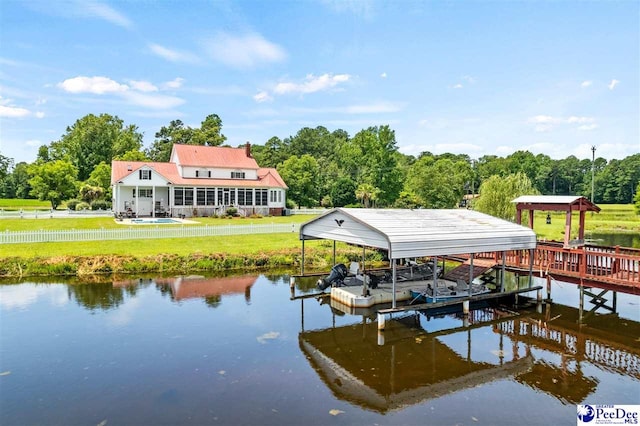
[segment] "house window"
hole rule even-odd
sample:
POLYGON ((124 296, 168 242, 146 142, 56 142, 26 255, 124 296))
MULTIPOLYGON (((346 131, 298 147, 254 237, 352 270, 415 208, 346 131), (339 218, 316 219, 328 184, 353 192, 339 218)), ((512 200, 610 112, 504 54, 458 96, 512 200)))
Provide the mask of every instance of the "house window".
POLYGON ((179 206, 185 205, 184 204, 184 188, 180 187, 175 187, 174 190, 174 205, 179 206))
POLYGON ((142 180, 151 180, 151 170, 143 169, 144 170, 139 170, 139 179, 142 180))
POLYGON ((206 192, 205 188, 197 188, 196 193, 196 199, 197 205, 202 206, 206 205, 206 192))
POLYGON ((185 188, 184 195, 184 205, 189 206, 193 205, 193 196, 194 196, 193 192, 193 188, 185 188))
POLYGON ((245 179, 245 172, 236 171, 232 171, 231 174, 231 178, 234 179, 245 179))
POLYGON ((268 205, 268 190, 266 189, 256 189, 255 192, 255 205, 260 206, 264 206, 268 205))
POLYGON ((139 189, 138 194, 140 199, 141 198, 152 198, 153 196, 153 189, 139 189))
POLYGON ((215 205, 215 188, 207 188, 206 191, 206 205, 211 206, 215 205))
POLYGON ((245 189, 242 188, 238 189, 238 205, 242 205, 249 206, 253 205, 253 189, 245 189))
POLYGON ((195 177, 198 178, 211 177, 211 171, 205 170, 207 169, 203 169, 201 170, 196 170, 195 173, 195 177))
POLYGON ((281 203, 282 201, 282 191, 277 191, 278 198, 278 202, 281 203))

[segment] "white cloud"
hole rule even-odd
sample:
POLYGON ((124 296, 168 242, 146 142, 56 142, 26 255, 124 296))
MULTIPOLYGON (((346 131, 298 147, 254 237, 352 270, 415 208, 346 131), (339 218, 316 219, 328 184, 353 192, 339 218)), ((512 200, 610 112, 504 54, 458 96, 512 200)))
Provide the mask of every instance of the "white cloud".
POLYGON ((68 303, 68 295, 66 290, 66 286, 60 285, 21 284, 14 286, 2 286, 0 289, 0 306, 7 310, 18 309, 23 309, 28 307, 39 301, 48 301, 50 305, 57 306, 62 306, 68 303))
POLYGON ((297 93, 304 94, 327 90, 347 81, 352 77, 348 74, 338 74, 334 75, 330 74, 324 74, 317 77, 311 74, 308 74, 304 82, 300 83, 288 82, 282 82, 277 84, 274 89, 274 93, 282 95, 292 93, 297 93))
POLYGON ((116 82, 106 77, 96 76, 98 77, 91 77, 79 76, 74 78, 68 79, 57 85, 68 93, 86 93, 99 94, 123 92, 129 90, 128 86, 116 82))
POLYGON ((619 80, 613 79, 612 80, 608 86, 609 90, 613 90, 620 82, 619 80))
POLYGON ((265 91, 262 91, 253 96, 253 98, 256 102, 260 103, 273 100, 273 99, 269 94, 269 93, 265 91))
POLYGON ((225 33, 219 33, 216 37, 205 41, 205 48, 211 58, 226 65, 237 68, 252 68, 264 63, 270 63, 279 62, 285 59, 287 55, 284 49, 278 45, 267 40, 259 34, 254 33, 238 36, 225 33))
POLYGON ((387 74, 388 73, 384 72, 379 76, 382 78, 387 78, 387 74))
POLYGON ((35 116, 40 119, 45 117, 45 113, 40 111, 39 111, 35 113, 35 116))
POLYGON ((39 140, 34 139, 32 140, 27 140, 24 144, 30 147, 38 147, 44 144, 39 140))
POLYGON ((20 118, 28 116, 32 113, 27 109, 19 107, 0 105, 0 117, 15 118, 20 118))
POLYGON ((462 89, 463 87, 463 85, 458 83, 459 84, 455 84, 454 86, 451 87, 454 89, 462 89))
POLYGON ((132 22, 125 16, 108 5, 98 1, 85 0, 74 1, 78 14, 88 17, 93 17, 98 18, 119 26, 127 28, 132 27, 132 22))
POLYGON ((184 81, 186 81, 182 78, 178 77, 173 80, 165 82, 162 84, 162 88, 165 89, 177 89, 182 87, 184 81))
POLYGON ((599 127, 598 126, 597 124, 587 124, 585 125, 579 126, 578 129, 582 131, 590 131, 595 129, 599 127))
POLYGON ((543 115, 537 115, 539 116, 530 117, 527 122, 536 126, 534 128, 536 132, 547 132, 552 130, 558 126, 563 125, 582 124, 577 129, 584 130, 591 130, 596 129, 595 118, 582 116, 558 117, 543 115))
POLYGON ((155 109, 170 109, 184 104, 184 99, 172 96, 152 94, 145 94, 137 92, 126 92, 121 95, 131 103, 135 105, 155 109))
POLYGON ((196 63, 199 62, 198 57, 190 53, 167 48, 158 44, 151 43, 148 46, 152 53, 162 58, 172 62, 196 63))
POLYGON ((592 81, 588 80, 581 82, 581 87, 584 88, 591 86, 593 83, 592 81))
POLYGON ((132 89, 137 90, 143 92, 157 92, 158 88, 154 85, 152 83, 145 81, 141 81, 131 80, 130 79, 129 84, 132 89))
MULTIPOLYGON (((102 95, 111 94, 117 95, 121 97, 132 105, 141 106, 153 109, 169 109, 184 104, 185 100, 177 97, 150 93, 153 89, 158 90, 156 86, 148 82, 140 81, 131 81, 131 86, 119 83, 107 77, 90 77, 81 76, 68 79, 57 85, 67 92, 76 94, 87 93, 102 95)), ((169 84, 179 87, 183 79, 176 79, 169 84)))
POLYGON ((468 76, 462 76, 463 80, 464 80, 471 84, 474 84, 476 81, 474 77, 466 75, 468 76))

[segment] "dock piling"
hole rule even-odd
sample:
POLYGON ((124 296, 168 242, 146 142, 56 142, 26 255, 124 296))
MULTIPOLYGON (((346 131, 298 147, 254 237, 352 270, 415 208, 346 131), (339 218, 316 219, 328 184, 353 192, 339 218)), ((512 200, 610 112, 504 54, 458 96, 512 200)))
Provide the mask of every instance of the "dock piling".
POLYGON ((385 326, 385 315, 381 313, 379 313, 377 314, 378 326, 378 330, 384 330, 385 326))

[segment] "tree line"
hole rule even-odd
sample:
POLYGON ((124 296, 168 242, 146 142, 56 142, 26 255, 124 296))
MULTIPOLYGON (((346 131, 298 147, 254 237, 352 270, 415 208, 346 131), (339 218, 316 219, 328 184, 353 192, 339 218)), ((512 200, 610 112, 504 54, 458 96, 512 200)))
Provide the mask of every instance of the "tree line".
MULTIPOLYGON (((260 166, 276 168, 289 187, 288 196, 289 207, 342 206, 425 208, 452 208, 458 206, 465 194, 480 194, 477 207, 500 216, 508 215, 489 210, 498 202, 488 194, 504 193, 506 198, 523 193, 533 193, 549 195, 582 195, 593 199, 595 203, 640 204, 640 153, 619 160, 566 158, 555 160, 544 154, 535 155, 527 151, 518 151, 506 157, 487 155, 473 160, 468 154, 436 154, 426 151, 414 156, 399 152, 394 130, 387 125, 364 128, 352 136, 342 129, 331 131, 322 126, 301 128, 296 134, 283 138, 275 136, 262 144, 252 144, 252 154, 260 166)), ((96 202, 101 206, 109 203, 111 198, 110 179, 112 160, 146 161, 168 161, 173 144, 217 146, 225 144, 226 138, 222 132, 222 120, 215 114, 208 115, 197 128, 188 127, 181 120, 174 120, 156 132, 154 141, 147 149, 143 149, 143 136, 136 126, 108 114, 89 114, 68 127, 60 139, 40 147, 35 162, 14 164, 13 159, 0 155, 0 198, 37 198, 50 201, 53 209, 69 199, 89 205, 96 202)))

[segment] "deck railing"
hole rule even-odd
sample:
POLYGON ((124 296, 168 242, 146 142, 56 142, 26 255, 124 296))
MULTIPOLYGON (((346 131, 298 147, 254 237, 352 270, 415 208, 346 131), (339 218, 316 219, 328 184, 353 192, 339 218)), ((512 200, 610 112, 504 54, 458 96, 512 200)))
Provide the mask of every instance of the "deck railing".
MULTIPOLYGON (((640 250, 631 248, 592 246, 588 245, 574 248, 565 248, 560 244, 553 242, 538 242, 537 247, 534 251, 533 266, 535 271, 545 275, 550 274, 559 274, 565 276, 614 284, 636 287, 640 287, 640 250)), ((530 265, 529 250, 519 250, 506 252, 506 265, 511 267, 527 269, 530 265)), ((476 254, 476 258, 495 260, 496 264, 501 262, 501 252, 476 254)))
POLYGON ((67 242, 113 240, 142 239, 187 238, 259 234, 286 233, 299 232, 300 223, 284 224, 269 223, 270 224, 225 225, 217 226, 201 226, 185 225, 179 226, 163 225, 159 226, 147 225, 140 225, 117 229, 94 229, 60 230, 10 231, 0 232, 0 244, 42 243, 47 242, 67 242))

